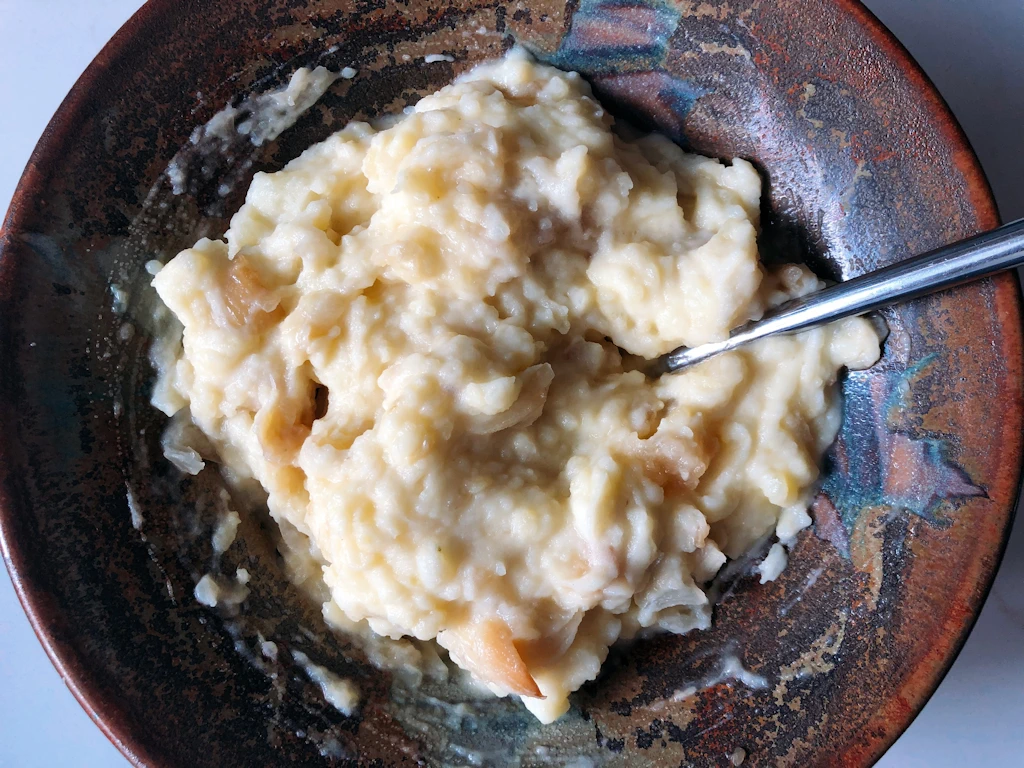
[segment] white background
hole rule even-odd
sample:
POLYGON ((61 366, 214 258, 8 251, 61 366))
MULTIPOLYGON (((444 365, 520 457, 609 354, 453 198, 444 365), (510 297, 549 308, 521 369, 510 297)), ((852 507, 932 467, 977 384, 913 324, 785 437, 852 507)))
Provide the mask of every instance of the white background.
MULTIPOLYGON (((1024 216, 1024 14, 1024 0, 869 0, 868 5, 894 31, 932 78, 962 123, 992 182, 1005 221, 1024 216)), ((1017 526, 991 596, 968 643, 939 690, 914 723, 879 763, 883 768, 1024 765, 1024 563, 1024 524, 1017 526)), ((5 211, 27 158, 53 112, 88 63, 125 20, 142 4, 137 0, 0 0, 0 212, 5 211)), ((46 658, 18 604, 7 575, 0 575, 0 766, 26 768, 126 766, 126 762, 79 707, 46 658)))

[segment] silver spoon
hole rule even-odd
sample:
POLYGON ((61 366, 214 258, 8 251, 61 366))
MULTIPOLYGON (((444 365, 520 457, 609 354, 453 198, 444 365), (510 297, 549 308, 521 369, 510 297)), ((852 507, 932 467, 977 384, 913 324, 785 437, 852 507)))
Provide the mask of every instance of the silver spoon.
POLYGON ((784 303, 766 312, 762 318, 735 329, 727 339, 691 347, 680 347, 652 361, 647 373, 653 376, 680 371, 717 355, 768 337, 796 333, 851 316, 862 315, 880 308, 975 280, 1005 270, 1024 265, 1024 218, 993 230, 851 279, 816 292, 784 303))

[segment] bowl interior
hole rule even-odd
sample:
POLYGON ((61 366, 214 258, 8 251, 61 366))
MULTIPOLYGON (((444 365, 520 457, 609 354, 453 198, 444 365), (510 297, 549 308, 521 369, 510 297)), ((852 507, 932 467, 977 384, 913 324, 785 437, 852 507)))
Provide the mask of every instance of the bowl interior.
POLYGON ((47 130, 19 188, 0 241, 0 421, 8 439, 0 449, 2 524, 7 561, 36 629, 75 691, 120 746, 142 763, 202 766, 230 764, 497 764, 724 765, 739 747, 750 764, 867 765, 905 728, 950 664, 984 598, 1005 540, 1020 473, 1021 381, 1020 294, 1012 278, 988 281, 886 311, 891 334, 880 364, 844 378, 845 420, 812 510, 816 525, 802 534, 781 579, 762 586, 740 563, 721 579, 713 629, 637 642, 614 654, 598 680, 582 688, 564 719, 542 727, 511 701, 482 699, 463 707, 461 693, 446 685, 413 686, 370 665, 358 648, 324 632, 321 617, 284 578, 270 527, 259 514, 244 515, 240 542, 218 557, 210 539, 226 500, 214 470, 185 478, 161 456, 163 417, 149 406, 152 291, 143 265, 224 230, 255 171, 279 167, 347 122, 396 112, 472 65, 521 42, 542 59, 582 73, 613 112, 709 155, 752 159, 766 178, 761 249, 767 260, 806 260, 825 277, 848 277, 996 225, 995 209, 974 157, 941 100, 888 34, 853 0, 668 4, 659 0, 388 4, 338 0, 151 2, 122 30, 83 77, 47 130), (296 68, 315 65, 356 68, 276 139, 255 147, 244 135, 192 133, 230 104, 243 115, 259 95, 282 85, 296 68), (358 681, 365 703, 354 719, 333 711, 291 659, 293 649, 358 681), (212 613, 197 603, 192 591, 202 573, 248 568, 252 595, 239 614, 212 613), (265 639, 278 644, 277 659, 259 652, 265 639), (126 291, 127 306, 112 297, 111 284, 126 291))

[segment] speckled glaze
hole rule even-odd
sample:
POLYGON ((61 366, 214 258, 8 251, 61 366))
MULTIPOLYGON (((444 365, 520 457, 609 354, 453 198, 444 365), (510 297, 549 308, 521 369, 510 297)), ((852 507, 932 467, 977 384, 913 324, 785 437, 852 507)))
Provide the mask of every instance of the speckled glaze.
POLYGON ((616 113, 667 133, 700 153, 751 158, 768 179, 762 250, 767 259, 804 258, 828 277, 847 277, 997 225, 994 203, 973 154, 937 93, 889 34, 854 0, 714 1, 582 0, 518 3, 321 0, 151 0, 98 56, 49 125, 22 179, 0 237, 0 506, 5 558, 26 609, 50 656, 86 709, 134 763, 153 766, 400 765, 404 764, 726 766, 741 748, 747 765, 860 766, 871 764, 917 713, 959 650, 986 594, 1005 541, 1019 482, 1022 426, 1021 300, 1016 281, 1006 276, 899 307, 886 314, 892 332, 879 365, 845 378, 846 418, 813 510, 815 526, 802 534, 782 578, 763 586, 740 566, 720 578, 714 628, 706 632, 644 640, 615 653, 601 677, 577 694, 569 716, 542 727, 509 700, 478 701, 465 708, 447 686, 408 687, 369 666, 356 648, 324 633, 316 609, 304 606, 283 576, 264 520, 247 514, 240 542, 219 559, 209 545, 218 512, 216 472, 185 479, 162 458, 158 444, 164 419, 146 405, 150 383, 144 264, 223 230, 255 170, 278 167, 349 120, 396 111, 518 40, 544 59, 582 72, 616 113), (354 80, 341 80, 279 140, 257 148, 240 139, 213 161, 189 155, 189 134, 227 104, 280 85, 296 68, 317 63, 359 70, 354 80), (289 660, 294 649, 356 680, 365 695, 359 715, 349 720, 325 705, 318 690, 289 660), (196 603, 192 590, 201 573, 241 566, 253 573, 252 594, 240 615, 215 614, 196 603), (180 149, 190 172, 184 194, 174 195, 164 169, 180 149), (731 656, 765 681, 763 688, 720 674, 731 656), (110 281, 130 289, 127 314, 113 312, 110 281), (277 642, 277 661, 258 653, 260 637, 277 642), (428 53, 448 53, 455 61, 423 62, 428 53))

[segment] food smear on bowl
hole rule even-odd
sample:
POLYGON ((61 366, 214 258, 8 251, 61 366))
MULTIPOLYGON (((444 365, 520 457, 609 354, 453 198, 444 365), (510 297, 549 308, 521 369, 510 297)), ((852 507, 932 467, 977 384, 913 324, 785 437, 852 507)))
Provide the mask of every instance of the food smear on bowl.
POLYGON ((292 656, 301 666, 311 681, 319 685, 325 698, 333 707, 346 716, 352 716, 358 708, 360 697, 358 687, 349 679, 340 677, 324 667, 314 663, 306 654, 297 650, 292 650, 292 656))
MULTIPOLYGON (((516 695, 544 723, 567 712, 569 694, 596 676, 613 642, 660 632, 682 633, 710 626, 712 610, 704 588, 724 564, 773 532, 784 546, 811 521, 806 510, 821 458, 840 426, 837 372, 871 365, 879 356, 879 339, 869 322, 858 318, 729 353, 680 374, 650 380, 641 370, 645 358, 718 339, 782 301, 822 287, 802 265, 767 271, 757 258, 760 176, 744 159, 728 163, 687 153, 659 134, 623 139, 581 76, 537 63, 515 48, 505 58, 478 66, 385 126, 352 123, 275 173, 258 173, 222 241, 205 239, 176 256, 153 277, 156 291, 184 326, 181 350, 160 372, 155 405, 198 426, 230 477, 260 482, 271 514, 321 574, 330 594, 323 611, 387 637, 437 641, 454 662, 497 695, 516 695)), ((786 565, 780 545, 759 571, 767 581, 786 565)))

